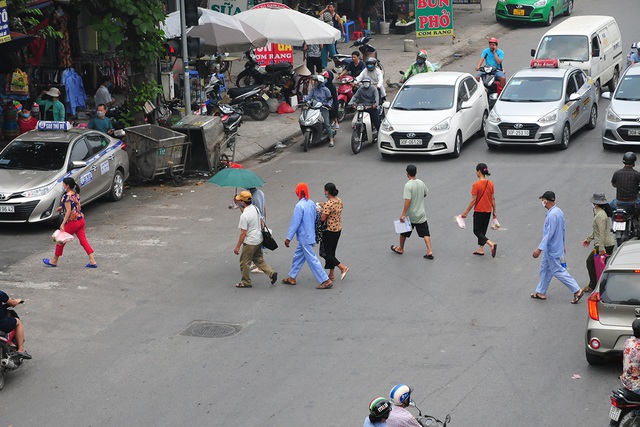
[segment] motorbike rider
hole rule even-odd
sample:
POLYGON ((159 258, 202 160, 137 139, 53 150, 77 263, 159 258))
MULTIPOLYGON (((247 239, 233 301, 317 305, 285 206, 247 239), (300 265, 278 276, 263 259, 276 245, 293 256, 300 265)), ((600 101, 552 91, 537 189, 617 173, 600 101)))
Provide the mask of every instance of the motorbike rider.
POLYGON ((339 74, 339 79, 348 74, 355 78, 365 69, 365 64, 361 59, 361 55, 359 51, 353 51, 351 55, 352 61, 347 63, 343 71, 339 74))
MULTIPOLYGON (((480 67, 485 64, 496 68, 496 77, 499 81, 501 86, 504 87, 506 83, 506 76, 503 70, 502 64, 504 59, 504 52, 498 48, 498 39, 494 37, 489 39, 489 47, 484 49, 478 62, 476 67, 476 71, 480 71, 480 67)), ((478 74, 475 80, 480 81, 481 74, 478 74)))
POLYGON ((640 62, 640 42, 639 42, 632 44, 632 49, 637 49, 635 53, 630 52, 630 56, 628 58, 628 66, 630 66, 636 63, 640 62))
POLYGON ((408 386, 404 384, 399 384, 392 388, 390 394, 390 398, 394 405, 387 420, 387 427, 422 427, 416 419, 406 408, 411 403, 411 395, 412 389, 408 386))
POLYGON ((417 53, 416 57, 416 61, 409 67, 400 80, 401 85, 407 80, 414 75, 427 72, 434 72, 433 66, 427 59, 427 50, 422 50, 417 53))
POLYGON ((626 152, 623 156, 623 161, 624 167, 614 172, 611 180, 612 186, 616 188, 616 197, 609 203, 613 210, 618 207, 625 208, 635 208, 635 205, 640 204, 640 200, 638 197, 638 191, 640 184, 640 172, 636 171, 634 168, 637 157, 633 152, 626 152))
POLYGON ((381 102, 383 102, 386 96, 386 92, 384 86, 384 78, 382 70, 377 67, 377 59, 372 57, 365 59, 365 70, 357 76, 354 83, 358 84, 362 82, 364 77, 369 77, 373 86, 377 88, 379 92, 381 102))
POLYGON ((325 79, 325 85, 329 90, 331 94, 332 98, 332 106, 329 112, 329 117, 332 125, 334 129, 339 129, 338 114, 338 95, 336 87, 333 83, 333 79, 334 75, 332 71, 326 70, 321 74, 325 79))
POLYGON ((372 84, 371 79, 366 75, 362 80, 362 85, 355 93, 349 102, 349 106, 357 105, 359 104, 368 106, 367 111, 370 116, 373 128, 372 133, 377 134, 380 125, 380 121, 378 107, 380 104, 380 100, 378 91, 372 84))
POLYGON ((625 342, 623 349, 623 371, 620 377, 622 383, 625 388, 633 393, 640 394, 640 319, 635 319, 632 323, 633 337, 628 338, 625 342))
POLYGON ((15 329, 15 342, 16 340, 18 354, 25 359, 31 359, 32 357, 24 350, 24 328, 21 320, 8 315, 7 310, 8 306, 14 307, 23 302, 23 300, 10 298, 6 293, 0 290, 0 330, 8 334, 15 329))
POLYGON ((379 397, 372 400, 369 405, 369 416, 365 418, 364 422, 363 427, 385 427, 388 425, 386 421, 390 414, 392 405, 391 402, 383 397, 379 397))
POLYGON ((310 92, 304 99, 305 102, 312 100, 320 102, 322 105, 321 112, 324 122, 324 127, 329 136, 329 146, 334 147, 334 135, 329 116, 329 111, 333 104, 333 99, 330 90, 325 85, 325 78, 321 75, 314 74, 312 77, 312 81, 314 81, 314 85, 310 92))

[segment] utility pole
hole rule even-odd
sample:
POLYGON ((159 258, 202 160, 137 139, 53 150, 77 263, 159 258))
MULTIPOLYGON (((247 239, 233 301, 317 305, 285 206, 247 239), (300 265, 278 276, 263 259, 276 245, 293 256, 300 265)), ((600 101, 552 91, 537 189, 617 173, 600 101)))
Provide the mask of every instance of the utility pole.
POLYGON ((180 17, 181 29, 182 57, 184 76, 184 95, 185 111, 186 115, 191 115, 191 101, 190 78, 189 70, 188 47, 186 29, 185 0, 180 0, 180 17))

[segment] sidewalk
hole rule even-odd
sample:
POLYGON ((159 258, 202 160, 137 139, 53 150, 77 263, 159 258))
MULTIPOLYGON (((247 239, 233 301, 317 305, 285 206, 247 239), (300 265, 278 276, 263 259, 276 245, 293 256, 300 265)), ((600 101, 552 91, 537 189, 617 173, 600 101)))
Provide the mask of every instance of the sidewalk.
MULTIPOLYGON (((483 10, 477 5, 454 5, 454 37, 437 37, 416 39, 415 33, 406 34, 373 35, 371 43, 376 49, 385 69, 385 81, 398 82, 399 78, 398 70, 404 70, 413 62, 417 51, 427 49, 429 62, 438 63, 444 67, 454 60, 454 55, 461 56, 471 53, 470 45, 493 36, 499 37, 510 29, 495 22, 494 10, 489 1, 484 0, 483 10), (404 39, 414 39, 415 45, 411 52, 404 52, 404 39)), ((273 113, 263 122, 254 121, 246 116, 237 136, 235 162, 240 163, 273 149, 278 143, 287 144, 301 134, 298 124, 299 110, 294 113, 281 115, 273 113)), ((338 43, 339 53, 348 54, 357 49, 349 47, 352 43, 338 43)), ((294 67, 303 63, 302 54, 299 50, 294 50, 294 67)), ((396 89, 387 88, 387 100, 391 101, 395 95, 396 89)), ((344 121, 340 128, 348 127, 348 121, 344 121)))

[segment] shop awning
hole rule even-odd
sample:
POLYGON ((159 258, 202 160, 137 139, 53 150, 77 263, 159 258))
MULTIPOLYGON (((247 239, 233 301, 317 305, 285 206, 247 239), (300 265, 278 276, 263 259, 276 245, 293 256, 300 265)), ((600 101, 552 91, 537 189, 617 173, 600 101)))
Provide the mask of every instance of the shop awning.
POLYGON ((16 51, 26 46, 36 38, 30 35, 26 35, 21 33, 15 32, 10 32, 11 40, 7 42, 0 44, 0 54, 8 54, 16 51))

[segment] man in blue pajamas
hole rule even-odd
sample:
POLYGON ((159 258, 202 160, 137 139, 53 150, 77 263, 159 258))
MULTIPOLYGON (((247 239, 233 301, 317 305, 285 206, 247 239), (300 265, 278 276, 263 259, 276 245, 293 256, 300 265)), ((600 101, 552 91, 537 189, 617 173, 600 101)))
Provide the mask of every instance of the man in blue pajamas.
POLYGON ((301 182, 296 187, 295 191, 299 200, 295 207, 292 219, 287 233, 287 237, 284 243, 287 248, 295 235, 298 241, 298 245, 294 254, 291 270, 288 277, 282 280, 283 284, 296 285, 296 278, 305 261, 306 261, 319 284, 316 289, 330 289, 332 286, 332 282, 323 268, 314 251, 315 235, 316 208, 315 204, 310 198, 307 184, 301 182))
POLYGON ((533 258, 538 258, 542 252, 542 257, 540 267, 540 280, 537 286, 535 293, 531 294, 531 298, 542 300, 546 300, 546 293, 551 280, 554 276, 564 284, 573 294, 572 304, 576 304, 582 297, 584 293, 575 280, 561 263, 561 257, 563 257, 565 252, 565 228, 564 215, 560 208, 555 205, 555 193, 551 191, 546 191, 540 198, 544 207, 547 209, 543 232, 543 239, 533 253, 533 258))

